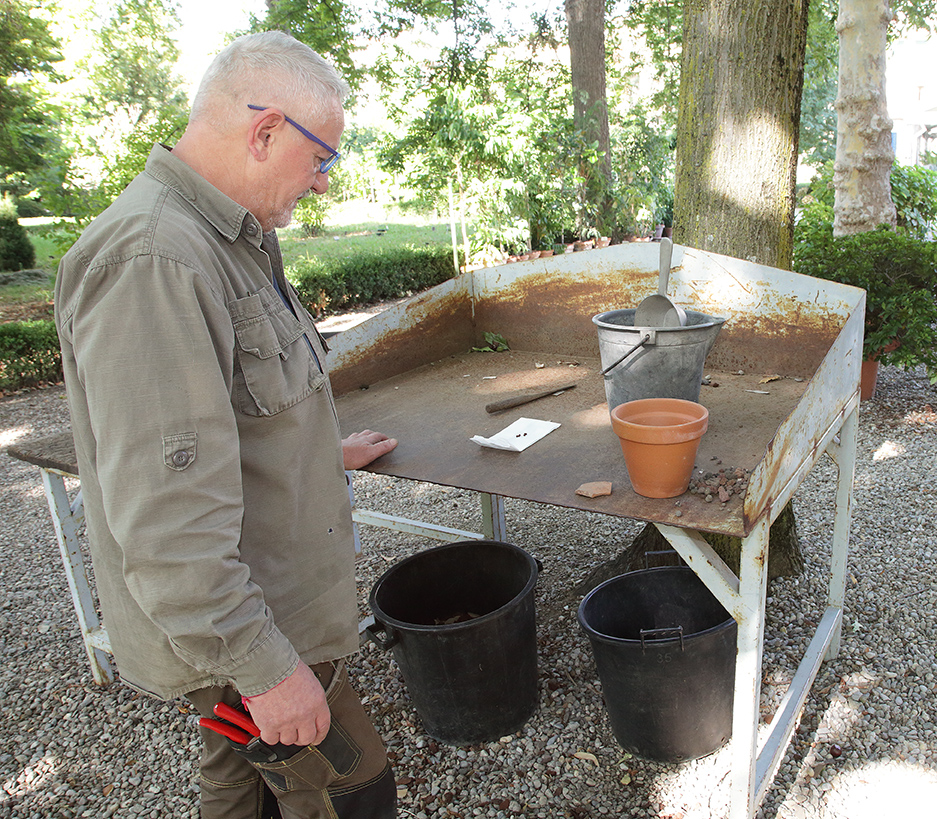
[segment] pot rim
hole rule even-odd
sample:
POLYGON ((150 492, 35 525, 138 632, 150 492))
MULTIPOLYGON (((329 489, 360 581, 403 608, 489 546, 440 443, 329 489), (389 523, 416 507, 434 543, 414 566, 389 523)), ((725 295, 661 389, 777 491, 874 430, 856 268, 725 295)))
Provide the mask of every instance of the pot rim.
POLYGON ((612 427, 618 437, 628 441, 653 444, 679 443, 701 437, 707 431, 709 413, 707 408, 697 402, 673 398, 646 398, 626 402, 613 408, 610 413, 612 427), (626 409, 639 413, 664 412, 670 411, 685 419, 681 422, 668 424, 655 424, 641 423, 621 417, 626 409))

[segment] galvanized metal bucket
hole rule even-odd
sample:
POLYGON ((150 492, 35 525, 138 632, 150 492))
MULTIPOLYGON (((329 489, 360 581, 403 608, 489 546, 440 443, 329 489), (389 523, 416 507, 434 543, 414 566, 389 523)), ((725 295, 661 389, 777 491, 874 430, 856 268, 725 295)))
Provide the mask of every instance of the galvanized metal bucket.
POLYGON ((630 401, 647 398, 676 398, 698 402, 706 357, 711 349, 725 320, 690 310, 686 311, 687 321, 685 326, 660 328, 634 326, 635 308, 607 311, 591 318, 597 328, 601 361, 609 409, 630 401))

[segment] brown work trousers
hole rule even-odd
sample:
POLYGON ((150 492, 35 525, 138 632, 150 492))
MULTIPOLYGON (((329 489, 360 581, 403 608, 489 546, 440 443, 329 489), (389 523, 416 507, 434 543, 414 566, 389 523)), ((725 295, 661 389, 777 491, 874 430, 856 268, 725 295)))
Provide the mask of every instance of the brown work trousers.
MULTIPOLYGON (((315 746, 308 746, 287 760, 270 763, 248 760, 237 753, 226 739, 212 730, 200 728, 204 745, 200 763, 201 819, 258 819, 277 815, 277 809, 263 801, 273 793, 282 819, 393 819, 396 815, 396 786, 383 743, 350 683, 343 661, 311 666, 325 689, 331 716, 329 747, 341 750, 331 761, 315 746)), ((209 687, 190 692, 187 696, 202 716, 212 717, 213 706, 220 701, 234 706, 240 703, 239 693, 231 687, 209 687)))

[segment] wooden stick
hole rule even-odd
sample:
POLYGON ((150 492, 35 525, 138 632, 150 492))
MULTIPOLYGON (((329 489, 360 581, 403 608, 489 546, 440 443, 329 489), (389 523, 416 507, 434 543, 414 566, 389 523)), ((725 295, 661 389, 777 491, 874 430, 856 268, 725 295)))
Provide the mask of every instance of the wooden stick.
POLYGON ((493 413, 525 404, 533 401, 556 393, 575 388, 576 383, 568 383, 568 384, 557 386, 543 391, 525 392, 487 404, 485 408, 487 413, 493 413))

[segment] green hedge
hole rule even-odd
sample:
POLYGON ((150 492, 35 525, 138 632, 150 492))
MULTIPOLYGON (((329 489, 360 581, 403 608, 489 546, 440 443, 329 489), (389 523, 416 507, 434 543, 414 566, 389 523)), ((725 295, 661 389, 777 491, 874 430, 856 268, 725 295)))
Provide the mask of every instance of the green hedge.
POLYGON ((332 311, 404 296, 427 289, 452 277, 454 273, 451 248, 443 245, 428 245, 423 247, 410 246, 388 249, 369 254, 360 254, 339 260, 333 259, 326 263, 315 257, 299 259, 286 269, 287 277, 296 288, 303 304, 315 317, 327 310, 332 311))
MULTIPOLYGON (((305 306, 316 316, 324 311, 396 298, 426 289, 453 277, 452 251, 444 246, 391 248, 375 254, 362 254, 339 261, 330 260, 327 266, 315 258, 304 259, 288 268, 287 275, 296 288, 305 306)), ((0 324, 0 391, 8 392, 48 383, 58 383, 63 379, 60 350, 54 322, 49 320, 0 324)))
POLYGON ((7 392, 33 387, 45 383, 57 383, 62 381, 62 365, 58 339, 53 320, 37 320, 33 321, 0 324, 0 391, 7 392))

